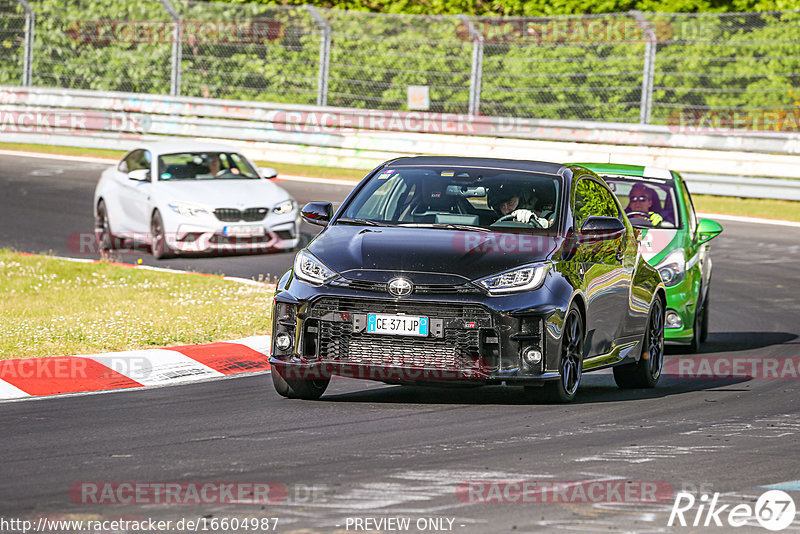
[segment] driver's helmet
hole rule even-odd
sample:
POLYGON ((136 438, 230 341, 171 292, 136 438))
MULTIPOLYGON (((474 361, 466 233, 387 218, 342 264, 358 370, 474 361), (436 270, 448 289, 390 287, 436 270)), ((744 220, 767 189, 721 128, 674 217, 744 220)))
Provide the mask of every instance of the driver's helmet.
POLYGON ((520 198, 520 205, 522 205, 524 198, 523 192, 519 186, 508 184, 498 184, 500 185, 491 186, 487 193, 487 203, 489 207, 499 215, 502 215, 500 208, 501 205, 515 196, 520 198))

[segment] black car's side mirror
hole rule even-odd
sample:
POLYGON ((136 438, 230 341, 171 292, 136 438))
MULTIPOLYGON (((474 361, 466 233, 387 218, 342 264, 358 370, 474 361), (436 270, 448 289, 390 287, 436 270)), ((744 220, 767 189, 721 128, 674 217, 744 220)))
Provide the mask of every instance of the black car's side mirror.
POLYGON ((307 204, 302 208, 301 213, 302 218, 308 223, 321 226, 325 226, 330 220, 332 216, 332 204, 329 202, 312 202, 307 204))
POLYGON ((584 241, 595 241, 612 240, 617 239, 625 234, 625 225, 617 218, 613 217, 595 216, 590 216, 584 223, 580 231, 580 238, 584 241))

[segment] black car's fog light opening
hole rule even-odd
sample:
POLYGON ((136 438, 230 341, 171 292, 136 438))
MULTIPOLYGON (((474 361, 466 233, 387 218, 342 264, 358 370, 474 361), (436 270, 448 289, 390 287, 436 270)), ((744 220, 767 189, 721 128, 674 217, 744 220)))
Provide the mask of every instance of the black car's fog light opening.
POLYGON ((522 357, 525 364, 529 367, 537 367, 540 365, 543 356, 540 350, 536 347, 528 347, 523 350, 522 357))
POLYGON ((302 339, 301 344, 301 350, 303 358, 316 358, 318 354, 319 336, 320 327, 318 319, 306 319, 304 322, 302 339))
POLYGON ((286 332, 282 332, 278 334, 277 333, 275 343, 277 348, 282 351, 285 351, 291 348, 292 344, 292 339, 290 335, 286 332))
POLYGON ((289 321, 294 322, 295 318, 295 305, 283 302, 276 302, 276 319, 281 322, 285 321, 289 321))

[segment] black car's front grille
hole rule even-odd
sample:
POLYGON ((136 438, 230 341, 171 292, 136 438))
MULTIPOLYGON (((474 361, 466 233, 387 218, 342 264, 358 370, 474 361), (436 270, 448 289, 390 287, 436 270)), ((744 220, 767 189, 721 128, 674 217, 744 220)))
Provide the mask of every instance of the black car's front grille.
MULTIPOLYGON (((480 289, 472 284, 454 285, 432 285, 416 284, 413 290, 413 294, 452 294, 483 293, 480 289)), ((352 289, 375 292, 388 293, 388 287, 387 283, 347 279, 342 277, 329 282, 330 285, 337 287, 346 287, 352 289)))
POLYGON ((255 222, 262 221, 266 216, 269 210, 265 207, 258 207, 254 208, 248 208, 244 210, 240 210, 235 208, 219 208, 214 210, 214 214, 220 221, 227 222, 238 222, 242 221, 247 222, 255 222))
POLYGON ((361 300, 346 298, 324 298, 311 307, 310 316, 319 320, 318 357, 325 361, 386 367, 409 367, 442 370, 456 370, 475 369, 483 365, 481 361, 481 335, 491 324, 491 314, 480 306, 464 305, 426 304, 403 302, 361 300), (378 313, 417 315, 446 320, 441 337, 424 337, 396 336, 356 332, 351 318, 353 314, 361 314, 378 313))
POLYGON ((491 313, 481 306, 466 304, 450 304, 428 303, 374 299, 361 299, 345 297, 341 298, 325 297, 313 304, 310 311, 311 317, 320 318, 329 313, 372 313, 417 315, 443 319, 486 320, 491 322, 491 313))

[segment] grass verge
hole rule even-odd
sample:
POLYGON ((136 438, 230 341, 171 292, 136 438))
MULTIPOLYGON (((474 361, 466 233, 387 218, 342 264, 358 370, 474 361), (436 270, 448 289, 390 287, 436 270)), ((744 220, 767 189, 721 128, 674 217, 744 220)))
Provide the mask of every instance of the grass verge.
MULTIPOLYGON (((701 195, 692 196, 698 212, 787 220, 800 222, 800 202, 765 199, 755 199, 701 195)), ((357 181, 364 177, 367 171, 363 170, 291 164, 266 161, 256 161, 257 166, 273 167, 281 174, 349 180, 357 181)), ((125 153, 120 151, 69 147, 58 147, 46 145, 6 143, 0 143, 0 149, 83 156, 119 158, 125 153)))
POLYGON ((732 197, 724 197, 705 195, 693 195, 693 201, 696 211, 711 214, 720 214, 794 221, 800 221, 800 202, 768 199, 756 199, 732 197))
POLYGON ((0 248, 0 300, 4 303, 0 312, 0 359, 84 354, 215 342, 269 333, 271 323, 271 287, 246 285, 217 277, 166 273, 103 263, 77 263, 44 256, 29 256, 0 248))

